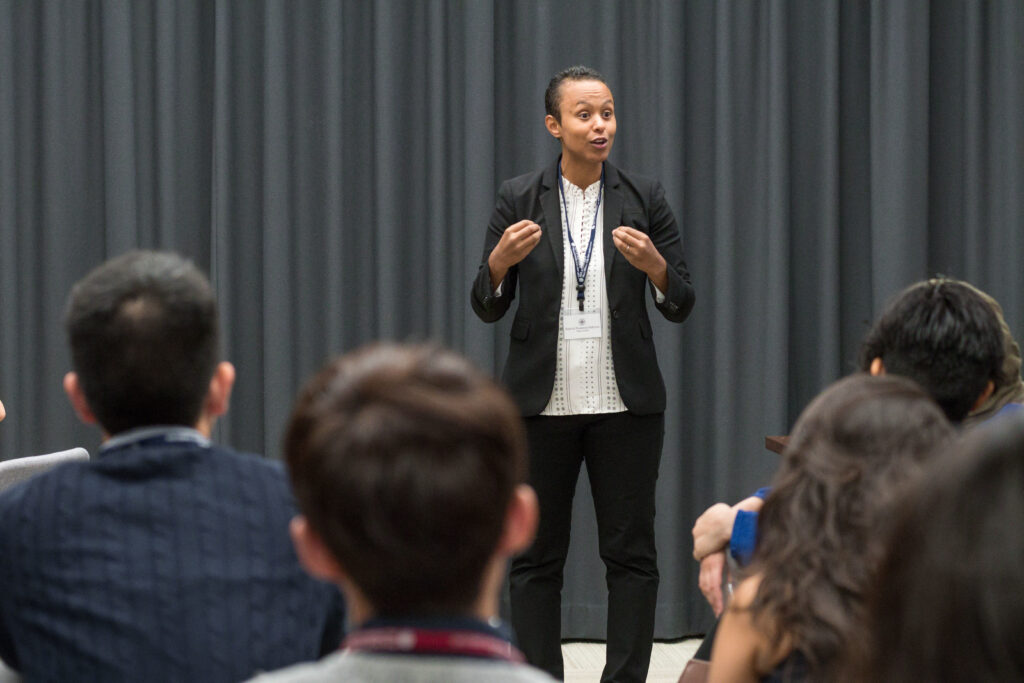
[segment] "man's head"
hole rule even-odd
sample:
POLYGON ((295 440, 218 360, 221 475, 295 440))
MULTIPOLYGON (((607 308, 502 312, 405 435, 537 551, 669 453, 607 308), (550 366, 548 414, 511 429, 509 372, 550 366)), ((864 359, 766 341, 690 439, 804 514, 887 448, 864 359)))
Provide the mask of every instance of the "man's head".
POLYGON ((310 380, 300 394, 285 434, 284 451, 301 514, 291 529, 301 558, 312 574, 339 582, 349 595, 367 603, 367 614, 479 614, 482 601, 495 606, 505 559, 531 542, 537 515, 535 496, 525 484, 525 443, 518 411, 507 394, 460 356, 434 347, 385 345, 368 347, 332 361, 310 380))
POLYGON ((1004 356, 1003 336, 998 317, 992 307, 975 289, 955 280, 934 279, 913 284, 890 301, 865 338, 860 357, 862 369, 877 374, 882 373, 906 376, 920 384, 939 404, 952 422, 960 422, 976 404, 988 397, 999 378, 1004 356))
POLYGON ((192 263, 172 253, 133 251, 107 261, 78 282, 71 291, 65 317, 73 369, 65 378, 65 388, 80 416, 88 422, 98 422, 106 433, 112 435, 137 427, 160 425, 198 426, 205 416, 213 417, 225 411, 234 373, 229 363, 218 364, 218 328, 216 304, 210 283, 192 263))

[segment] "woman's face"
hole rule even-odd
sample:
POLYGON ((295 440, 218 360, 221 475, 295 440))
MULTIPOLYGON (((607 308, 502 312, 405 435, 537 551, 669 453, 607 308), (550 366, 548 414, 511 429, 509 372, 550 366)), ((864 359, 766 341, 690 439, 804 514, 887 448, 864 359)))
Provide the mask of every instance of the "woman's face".
POLYGON ((572 163, 601 163, 607 159, 616 134, 616 122, 612 95, 606 84, 595 80, 566 80, 559 88, 559 106, 561 122, 549 116, 546 121, 548 128, 552 135, 561 140, 564 155, 572 163))

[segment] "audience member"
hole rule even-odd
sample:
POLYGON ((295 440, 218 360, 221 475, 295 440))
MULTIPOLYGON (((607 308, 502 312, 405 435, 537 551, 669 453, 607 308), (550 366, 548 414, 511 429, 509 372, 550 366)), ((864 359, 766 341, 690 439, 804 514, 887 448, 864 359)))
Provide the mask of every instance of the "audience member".
POLYGON ((357 629, 349 635, 341 651, 315 664, 302 665, 260 678, 266 682, 365 681, 449 682, 551 681, 549 675, 528 666, 495 624, 498 599, 508 558, 530 545, 539 515, 535 495, 525 483, 525 443, 518 411, 510 398, 491 381, 453 353, 427 347, 375 346, 332 361, 308 383, 298 399, 284 440, 287 462, 302 515, 292 522, 292 536, 304 564, 312 574, 335 582, 344 590, 357 629))
POLYGON ((995 390, 981 405, 974 408, 962 422, 963 426, 970 426, 984 421, 1001 412, 1018 409, 1024 402, 1024 381, 1021 377, 1021 355, 1019 345, 1013 337, 1000 305, 993 297, 965 282, 961 283, 972 289, 990 305, 996 313, 1002 333, 1004 348, 1004 361, 995 385, 995 390))
POLYGON ((874 377, 858 374, 835 383, 812 401, 799 418, 760 517, 760 538, 749 576, 738 587, 723 616, 714 645, 710 673, 710 681, 803 680, 831 680, 835 661, 862 619, 865 592, 882 548, 875 530, 891 506, 939 444, 953 437, 953 428, 933 400, 914 383, 902 377, 874 377))
MULTIPOLYGON (((860 356, 862 369, 873 374, 896 374, 908 377, 922 386, 943 408, 950 420, 958 424, 973 409, 977 419, 986 418, 1024 399, 1024 384, 1020 377, 1020 352, 1003 317, 1001 307, 992 297, 963 281, 939 278, 914 283, 891 300, 865 337, 860 356)), ((694 558, 701 563, 699 586, 717 616, 722 611, 722 574, 727 550, 741 564, 745 564, 754 551, 757 537, 757 516, 767 489, 761 489, 752 496, 731 507, 723 503, 712 505, 699 517, 693 528, 694 558)))
POLYGON ((918 487, 900 502, 872 593, 867 624, 851 645, 867 644, 865 660, 849 679, 859 681, 885 681, 889 683, 1007 681, 1024 681, 1024 537, 1020 532, 1024 522, 1024 421, 1019 414, 976 429, 936 461, 918 487))
POLYGON ((959 424, 973 408, 981 407, 991 396, 1001 378, 1004 358, 1004 336, 999 317, 992 305, 976 288, 959 281, 939 278, 915 283, 891 300, 864 339, 860 356, 861 368, 874 374, 894 374, 908 377, 923 387, 937 402, 952 422, 959 424))
POLYGON ((235 374, 229 362, 218 362, 217 310, 210 282, 190 263, 169 253, 131 252, 94 269, 73 288, 65 317, 73 367, 63 385, 78 416, 102 430, 104 442, 94 461, 61 466, 12 488, 0 500, 0 657, 29 681, 233 681, 261 671, 319 657, 340 644, 343 622, 340 593, 332 586, 315 581, 303 572, 289 540, 288 525, 295 509, 282 466, 257 456, 241 454, 212 444, 209 438, 216 419, 226 411, 235 374))

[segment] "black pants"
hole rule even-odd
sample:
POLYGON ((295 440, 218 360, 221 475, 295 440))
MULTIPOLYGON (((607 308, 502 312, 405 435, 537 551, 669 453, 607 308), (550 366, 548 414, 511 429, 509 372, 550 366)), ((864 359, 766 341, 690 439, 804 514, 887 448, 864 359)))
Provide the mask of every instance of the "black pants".
POLYGON ((600 555, 605 564, 608 593, 607 656, 602 681, 645 682, 650 660, 659 579, 654 535, 655 491, 664 433, 664 414, 638 416, 627 413, 559 417, 530 417, 525 420, 530 452, 530 483, 536 489, 540 504, 540 522, 536 542, 512 563, 510 571, 511 622, 519 644, 530 663, 561 679, 564 675, 561 647, 561 600, 563 569, 569 545, 572 502, 582 462, 586 463, 595 506, 600 555))

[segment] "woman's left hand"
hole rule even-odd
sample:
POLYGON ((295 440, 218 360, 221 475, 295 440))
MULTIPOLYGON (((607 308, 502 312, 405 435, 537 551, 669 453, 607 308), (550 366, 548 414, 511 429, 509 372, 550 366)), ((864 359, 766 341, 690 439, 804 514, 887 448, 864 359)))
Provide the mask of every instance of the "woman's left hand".
POLYGON ((627 226, 620 226, 612 231, 613 243, 631 265, 647 274, 652 283, 662 292, 666 291, 668 286, 667 269, 667 263, 655 247, 646 233, 627 226))

